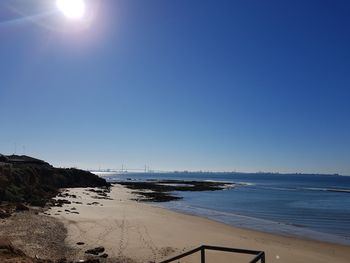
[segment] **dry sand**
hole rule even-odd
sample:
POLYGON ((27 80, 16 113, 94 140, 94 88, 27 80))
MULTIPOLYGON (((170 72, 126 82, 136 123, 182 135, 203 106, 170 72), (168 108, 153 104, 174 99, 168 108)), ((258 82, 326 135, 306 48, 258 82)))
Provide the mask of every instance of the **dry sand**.
MULTIPOLYGON (((271 263, 276 262, 292 263, 305 262, 350 262, 350 247, 275 235, 237 228, 203 218, 178 213, 154 206, 150 204, 141 203, 131 200, 135 197, 130 190, 118 185, 113 187, 109 196, 114 200, 95 199, 96 194, 83 189, 67 189, 68 194, 76 194, 76 198, 65 198, 73 202, 81 202, 82 204, 75 203, 64 205, 64 207, 54 207, 49 210, 50 214, 64 223, 68 234, 65 242, 74 248, 79 248, 78 258, 83 258, 85 250, 98 246, 104 246, 110 258, 123 259, 119 262, 157 262, 203 244, 224 246, 257 250, 262 250, 266 252, 267 262, 271 263), (84 242, 83 247, 75 244, 80 241, 84 242), (93 202, 98 202, 98 204, 86 205, 93 202), (78 213, 65 212, 65 209, 78 213)), ((234 262, 248 262, 253 256, 239 256, 228 253, 207 252, 207 263, 234 262)), ((194 255, 178 262, 199 262, 199 255, 194 255)))
MULTIPOLYGON (((66 257, 74 257, 79 251, 67 246, 64 242, 67 234, 66 229, 62 223, 58 220, 49 216, 38 214, 37 215, 36 210, 33 210, 15 213, 10 217, 6 219, 0 220, 0 243, 4 240, 10 240, 14 247, 21 250, 28 256, 32 258, 42 258, 56 260, 66 257)), ((31 260, 26 261, 22 260, 18 261, 14 260, 8 262, 31 262, 31 260)), ((2 257, 0 252, 0 262, 4 261, 2 257)))

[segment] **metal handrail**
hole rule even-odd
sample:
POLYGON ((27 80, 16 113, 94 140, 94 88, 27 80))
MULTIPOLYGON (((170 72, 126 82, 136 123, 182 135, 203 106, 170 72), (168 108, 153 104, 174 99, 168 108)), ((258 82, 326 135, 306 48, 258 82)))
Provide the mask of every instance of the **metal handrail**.
POLYGON ((227 252, 238 253, 244 254, 257 255, 248 263, 255 263, 259 261, 262 263, 265 263, 265 254, 263 251, 259 251, 243 249, 233 248, 215 246, 203 245, 199 247, 198 247, 186 252, 166 260, 159 262, 162 263, 167 263, 175 261, 195 253, 199 251, 201 251, 201 263, 205 263, 205 250, 211 250, 227 252))

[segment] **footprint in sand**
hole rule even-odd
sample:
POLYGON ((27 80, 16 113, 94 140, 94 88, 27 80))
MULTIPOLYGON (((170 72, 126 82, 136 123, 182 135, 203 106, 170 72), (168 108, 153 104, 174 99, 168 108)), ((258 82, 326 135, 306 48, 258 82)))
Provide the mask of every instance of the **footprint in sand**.
POLYGON ((158 256, 159 255, 160 255, 158 248, 155 245, 153 241, 148 232, 148 230, 146 226, 137 226, 137 228, 136 228, 138 235, 139 233, 140 240, 145 246, 145 247, 151 251, 153 259, 153 261, 156 261, 158 256))

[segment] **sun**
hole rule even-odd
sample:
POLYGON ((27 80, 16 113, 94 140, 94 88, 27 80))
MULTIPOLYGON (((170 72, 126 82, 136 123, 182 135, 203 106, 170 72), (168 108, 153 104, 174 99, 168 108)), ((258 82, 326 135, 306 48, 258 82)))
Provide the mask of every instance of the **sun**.
POLYGON ((85 13, 86 6, 85 5, 85 1, 83 0, 57 0, 56 3, 57 8, 68 18, 71 19, 80 19, 84 17, 85 13))

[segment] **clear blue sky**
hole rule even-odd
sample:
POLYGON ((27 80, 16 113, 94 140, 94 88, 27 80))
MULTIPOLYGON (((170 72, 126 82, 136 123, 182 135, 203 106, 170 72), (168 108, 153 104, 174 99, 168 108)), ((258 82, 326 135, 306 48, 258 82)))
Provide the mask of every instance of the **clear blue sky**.
POLYGON ((242 0, 103 0, 88 27, 76 29, 75 21, 67 21, 57 10, 49 10, 48 2, 54 7, 54 0, 8 0, 0 2, 0 153, 12 154, 17 144, 17 153, 26 153, 46 160, 58 166, 76 166, 84 168, 113 167, 142 167, 146 164, 155 169, 223 170, 338 173, 350 175, 350 1, 316 0, 285 1, 277 0, 256 1, 242 0))

